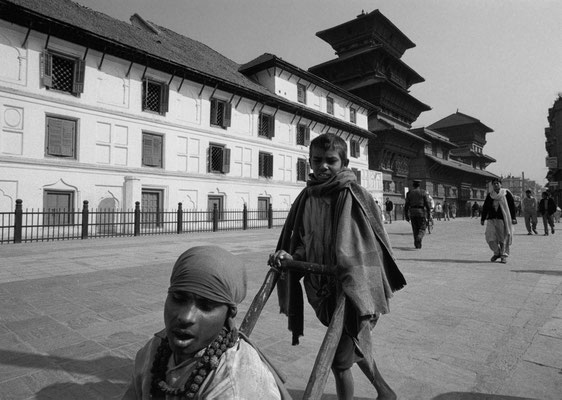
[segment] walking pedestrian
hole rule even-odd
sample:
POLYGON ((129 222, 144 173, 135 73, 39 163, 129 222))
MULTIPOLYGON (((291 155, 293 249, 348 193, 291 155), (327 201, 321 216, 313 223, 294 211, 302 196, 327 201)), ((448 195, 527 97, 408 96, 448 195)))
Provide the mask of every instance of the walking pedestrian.
POLYGON ((481 219, 481 225, 484 225, 487 220, 485 235, 485 239, 493 253, 491 260, 493 263, 499 258, 501 263, 506 263, 510 252, 510 246, 512 242, 513 230, 513 225, 517 224, 516 215, 516 209, 513 196, 510 191, 501 187, 501 179, 495 178, 491 181, 492 188, 487 195, 482 208, 481 219))
POLYGON ((406 195, 404 210, 406 216, 406 220, 411 222, 415 248, 420 249, 422 248, 422 242, 428 222, 431 217, 431 205, 427 190, 420 188, 420 180, 413 180, 412 185, 413 189, 409 191, 406 195))
POLYGON ((440 221, 442 216, 443 210, 443 208, 441 202, 437 202, 436 206, 435 207, 435 215, 438 221, 440 221))
POLYGON ((480 207, 478 203, 475 200, 471 208, 472 213, 471 218, 478 218, 479 214, 480 207))
POLYGON ((524 216, 525 224, 527 231, 528 231, 528 235, 532 235, 533 233, 538 234, 536 229, 537 225, 537 202, 536 198, 532 195, 532 191, 528 189, 525 193, 526 194, 521 203, 524 216))
POLYGON ((553 215, 556 211, 556 205, 554 201, 550 196, 548 192, 543 192, 541 196, 542 197, 539 203, 538 210, 542 217, 543 221, 545 236, 549 236, 548 228, 550 224, 551 229, 551 233, 554 234, 555 232, 553 215))
POLYGON ((393 206, 393 202, 387 196, 385 203, 385 209, 387 217, 389 224, 393 223, 392 222, 392 212, 394 207, 393 206))
POLYGON ((445 200, 444 199, 443 206, 443 212, 445 222, 450 220, 450 210, 449 203, 445 200))
MULTIPOLYGON (((351 368, 356 362, 374 385, 380 399, 396 399, 396 394, 383 379, 374 361, 371 331, 380 315, 389 312, 389 299, 394 291, 401 289, 406 283, 396 264, 390 243, 379 213, 373 211, 377 207, 371 195, 356 182, 355 174, 348 168, 347 146, 344 140, 336 135, 328 133, 316 137, 310 144, 310 164, 313 171, 306 187, 295 200, 282 230, 276 251, 270 255, 270 265, 280 265, 281 260, 299 260, 322 264, 337 265, 337 277, 306 273, 304 277, 304 286, 308 300, 322 324, 328 326, 335 310, 338 293, 342 289, 347 298, 344 330, 338 344, 332 366, 338 399, 343 400, 353 399, 354 385, 351 368)), ((285 279, 278 282, 278 294, 281 311, 289 317, 289 327, 293 335, 293 344, 298 344, 299 337, 303 335, 304 315, 301 282, 302 274, 289 271, 285 279)))

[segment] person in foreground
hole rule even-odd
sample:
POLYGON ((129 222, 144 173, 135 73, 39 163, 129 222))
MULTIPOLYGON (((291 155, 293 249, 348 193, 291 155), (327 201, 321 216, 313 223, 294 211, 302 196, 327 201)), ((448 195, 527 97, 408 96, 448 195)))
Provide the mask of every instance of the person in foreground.
POLYGON ((509 190, 501 188, 501 180, 498 178, 494 178, 491 183, 492 187, 487 196, 482 207, 481 220, 481 225, 484 225, 487 219, 487 224, 485 232, 485 239, 493 253, 491 260, 493 263, 499 258, 501 263, 506 263, 508 258, 512 241, 513 231, 513 225, 517 223, 516 214, 516 210, 513 196, 509 190))
POLYGON ((406 194, 404 209, 405 217, 406 221, 411 222, 415 248, 420 250, 422 247, 422 241, 429 222, 432 218, 431 213, 432 208, 431 203, 432 201, 426 190, 421 188, 419 180, 413 180, 412 185, 413 189, 406 194))
POLYGON ((264 357, 235 326, 234 319, 237 313, 237 306, 245 297, 247 284, 245 268, 241 260, 229 252, 217 246, 197 246, 189 249, 179 256, 172 270, 168 292, 164 308, 165 329, 157 333, 137 354, 135 359, 132 381, 122 399, 193 399, 220 400, 291 399, 281 379, 271 365, 264 357))
MULTIPOLYGON (((348 168, 347 145, 343 139, 330 133, 316 137, 310 144, 310 163, 312 170, 307 186, 294 201, 280 236, 276 252, 270 255, 270 265, 281 266, 281 260, 297 260, 327 265, 336 266, 336 277, 312 274, 304 275, 304 286, 308 300, 322 324, 328 326, 335 309, 337 294, 341 287, 346 297, 345 324, 331 368, 335 379, 338 400, 353 399, 354 383, 351 368, 356 362, 378 391, 378 399, 395 399, 396 395, 379 373, 373 357, 371 332, 380 314, 389 313, 389 299, 394 291, 401 289, 406 283, 395 262, 388 237, 373 197, 357 183, 355 174, 348 168)), ((304 274, 288 271, 285 278, 277 283, 280 308, 289 318, 289 327, 293 335, 293 345, 299 344, 299 337, 303 335, 303 295, 300 280, 304 274)))

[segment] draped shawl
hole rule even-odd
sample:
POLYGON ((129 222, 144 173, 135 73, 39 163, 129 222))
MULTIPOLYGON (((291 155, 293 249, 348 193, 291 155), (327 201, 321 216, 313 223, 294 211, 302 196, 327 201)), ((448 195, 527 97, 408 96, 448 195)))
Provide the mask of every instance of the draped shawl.
MULTIPOLYGON (((352 239, 358 241, 354 247, 357 252, 365 251, 365 254, 354 254, 349 257, 355 260, 365 260, 368 256, 368 251, 373 249, 373 245, 368 243, 360 232, 350 232, 358 226, 367 226, 372 230, 384 253, 381 258, 384 262, 382 268, 377 268, 367 262, 361 265, 347 263, 341 264, 342 260, 333 260, 342 289, 359 316, 363 316, 389 312, 387 300, 393 292, 402 288, 406 282, 395 261, 388 236, 383 227, 383 221, 373 197, 356 182, 355 174, 349 168, 344 168, 326 182, 318 182, 312 174, 306 186, 294 201, 279 238, 277 250, 284 250, 291 254, 302 244, 300 233, 305 205, 309 196, 335 196, 335 201, 332 232, 339 234, 340 240, 352 239), (351 199, 353 212, 342 213, 344 205, 351 199), (351 224, 351 217, 363 219, 357 224, 351 224), (388 286, 391 292, 381 294, 388 286)), ((303 293, 300 280, 304 275, 293 271, 287 271, 286 278, 278 281, 277 287, 280 311, 288 316, 289 328, 293 335, 293 344, 298 344, 298 338, 303 335, 304 325, 304 310, 303 293)), ((334 235, 332 246, 336 246, 336 239, 334 235)), ((358 328, 349 330, 353 333, 357 333, 358 328)))
POLYGON ((493 200, 498 202, 503 216, 504 225, 505 227, 505 231, 508 236, 509 244, 512 245, 513 229, 512 218, 506 196, 507 192, 507 189, 501 188, 497 194, 494 189, 489 192, 490 196, 493 200))

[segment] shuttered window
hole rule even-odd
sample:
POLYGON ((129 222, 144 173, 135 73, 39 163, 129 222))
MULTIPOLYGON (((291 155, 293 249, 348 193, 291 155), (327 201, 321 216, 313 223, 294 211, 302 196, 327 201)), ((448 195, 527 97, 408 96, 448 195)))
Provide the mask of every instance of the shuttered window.
POLYGON ((224 129, 231 126, 231 104, 225 101, 213 98, 211 100, 210 121, 211 125, 218 126, 224 129))
POLYGON ((164 83, 158 82, 148 79, 144 79, 143 83, 142 102, 142 110, 153 112, 164 115, 168 112, 169 104, 169 86, 164 83))
POLYGON ((361 184, 361 171, 355 168, 352 168, 352 172, 355 174, 357 181, 358 184, 361 184))
POLYGON ((309 165, 305 159, 299 158, 297 161, 297 181, 306 181, 310 170, 310 166, 309 165))
POLYGON ((350 122, 352 123, 356 123, 356 109, 352 108, 350 108, 350 122))
POLYGON ((327 97, 327 113, 331 115, 334 115, 334 99, 331 97, 327 97))
POLYGON ((305 125, 299 124, 297 127, 297 132, 296 143, 297 145, 301 145, 308 146, 310 143, 310 128, 309 128, 305 125))
POLYGON ((76 158, 76 126, 77 122, 75 120, 71 120, 53 117, 47 117, 46 142, 46 154, 50 156, 76 158))
POLYGON ((163 159, 162 155, 163 151, 163 137, 159 135, 147 133, 143 133, 142 142, 142 165, 150 167, 163 168, 163 159))
POLYGON ((84 91, 85 63, 83 60, 71 57, 60 55, 44 49, 41 55, 41 65, 40 70, 42 83, 46 88, 78 95, 84 91))
POLYGON ((260 152, 259 153, 259 176, 263 177, 270 178, 273 176, 273 155, 268 153, 260 152))
POLYGON ((298 83, 297 86, 297 99, 299 103, 307 104, 306 103, 306 92, 307 90, 306 85, 298 83))
POLYGON ((351 157, 358 158, 360 157, 360 142, 357 140, 352 139, 350 142, 350 153, 351 157))
POLYGON ((274 122, 274 117, 271 115, 260 113, 259 116, 258 136, 263 137, 272 138, 275 136, 274 127, 275 127, 274 122))
POLYGON ((231 151, 223 145, 215 144, 211 144, 208 149, 207 160, 208 160, 207 164, 208 166, 207 171, 211 173, 221 173, 225 174, 230 172, 230 157, 231 151))
POLYGON ((44 193, 43 206, 44 204, 43 224, 48 226, 67 225, 73 224, 74 217, 73 208, 74 193, 72 192, 46 190, 44 193))

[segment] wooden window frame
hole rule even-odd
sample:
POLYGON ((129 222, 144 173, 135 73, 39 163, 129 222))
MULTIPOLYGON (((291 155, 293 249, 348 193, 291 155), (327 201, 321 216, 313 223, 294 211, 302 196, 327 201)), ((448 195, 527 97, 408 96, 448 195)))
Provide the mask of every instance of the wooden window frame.
POLYGON ((328 114, 333 115, 334 115, 334 98, 333 98, 329 96, 327 98, 327 110, 326 110, 328 114))
POLYGON ((207 173, 217 173, 226 174, 230 172, 230 164, 231 150, 224 145, 215 143, 210 143, 207 152, 207 173), (214 149, 222 151, 220 155, 221 159, 216 161, 221 165, 220 170, 214 167, 214 161, 215 154, 214 149))
POLYGON ((219 127, 225 129, 231 126, 231 121, 232 107, 231 103, 224 100, 219 99, 215 98, 211 98, 210 103, 210 125, 219 127), (222 110, 220 109, 222 105, 222 110))
POLYGON ((264 113, 260 113, 258 119, 259 117, 258 124, 258 136, 267 138, 272 139, 275 135, 275 119, 273 115, 268 114, 264 113), (264 130, 267 125, 267 131, 264 130))
POLYGON ((164 168, 164 136, 160 134, 157 134, 149 132, 142 132, 142 149, 141 162, 143 167, 160 168, 164 168), (151 141, 150 148, 151 146, 150 155, 148 151, 147 153, 148 142, 151 141))
POLYGON ((52 115, 47 115, 46 120, 45 155, 49 157, 53 157, 73 159, 77 159, 78 125, 78 120, 70 118, 61 117, 52 115), (60 134, 58 134, 56 129, 60 129, 60 134), (57 133, 60 137, 61 138, 57 138, 57 133))
POLYGON ((273 154, 265 152, 260 151, 258 158, 259 159, 258 166, 258 176, 265 178, 273 178, 273 154))
POLYGON ((50 190, 46 189, 43 193, 43 202, 44 206, 43 213, 43 224, 47 226, 68 226, 74 224, 74 207, 75 191, 50 190), (59 208, 61 207, 52 208, 47 206, 48 201, 47 198, 51 195, 63 195, 68 196, 69 200, 68 203, 68 207, 59 208))
POLYGON ((297 124, 296 145, 309 146, 310 142, 310 129, 307 125, 301 124, 297 124), (302 140, 298 140, 301 139, 302 137, 302 140))
POLYGON ((142 82, 142 93, 141 97, 142 101, 141 108, 142 106, 142 111, 164 115, 169 111, 169 88, 168 84, 149 78, 144 78, 142 82), (160 88, 159 102, 158 106, 158 110, 151 109, 147 103, 148 85, 158 85, 160 88))
POLYGON ((63 93, 69 93, 75 96, 79 96, 84 91, 85 71, 85 61, 79 58, 52 51, 52 50, 45 49, 41 54, 40 61, 40 76, 43 86, 50 90, 54 90, 63 93), (53 61, 57 58, 69 60, 73 62, 72 81, 71 90, 63 90, 55 88, 56 82, 55 70, 53 68, 53 61))
POLYGON ((302 104, 307 104, 307 87, 306 85, 301 83, 297 83, 297 101, 302 104))

